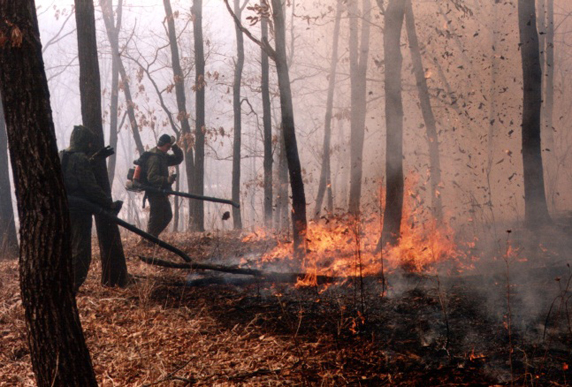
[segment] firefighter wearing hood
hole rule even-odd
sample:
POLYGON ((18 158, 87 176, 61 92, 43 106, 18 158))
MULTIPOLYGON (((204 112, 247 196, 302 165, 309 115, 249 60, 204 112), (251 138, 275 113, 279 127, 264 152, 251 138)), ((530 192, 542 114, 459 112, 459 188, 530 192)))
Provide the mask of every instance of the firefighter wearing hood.
MULTIPOLYGON (((92 166, 95 137, 91 131, 83 126, 75 126, 71 134, 70 147, 60 153, 62 164, 62 171, 67 195, 84 199, 103 208, 114 211, 122 205, 120 201, 114 202, 99 185, 96 180, 92 166)), ((74 289, 76 293, 86 279, 91 261, 91 247, 92 213, 70 201, 70 213, 72 245, 72 257, 74 277, 74 289)), ((108 147, 103 149, 103 158, 114 152, 108 147)), ((97 155, 102 156, 101 150, 97 155)))

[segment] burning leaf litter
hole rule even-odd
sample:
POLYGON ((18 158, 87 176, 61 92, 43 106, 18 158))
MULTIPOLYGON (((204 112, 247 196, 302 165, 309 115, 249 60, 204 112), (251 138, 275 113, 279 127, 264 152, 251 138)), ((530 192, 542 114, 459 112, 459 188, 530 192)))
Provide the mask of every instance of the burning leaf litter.
MULTIPOLYGON (((103 288, 99 284, 99 269, 96 258, 88 280, 77 298, 82 324, 100 386, 259 385, 391 385, 458 385, 523 383, 528 380, 564 385, 572 376, 568 368, 572 338, 568 322, 569 273, 548 268, 525 278, 515 274, 517 265, 530 265, 518 259, 526 252, 520 246, 506 250, 511 272, 508 282, 502 271, 487 277, 474 270, 458 275, 459 270, 440 272, 434 270, 436 264, 452 260, 456 269, 464 255, 426 245, 415 252, 431 251, 429 258, 440 256, 444 261, 432 260, 402 271, 403 260, 390 261, 391 253, 384 250, 389 291, 382 294, 378 277, 365 275, 361 284, 356 276, 355 257, 361 254, 364 273, 375 273, 364 267, 380 256, 372 254, 370 259, 360 250, 375 245, 375 238, 367 243, 367 229, 378 221, 362 221, 360 233, 352 231, 352 225, 332 218, 327 226, 332 235, 323 235, 325 224, 308 232, 310 254, 327 255, 323 262, 309 262, 324 273, 347 273, 348 278, 342 286, 298 288, 285 284, 259 283, 239 287, 228 284, 204 287, 181 286, 189 272, 146 265, 133 258, 128 260, 129 271, 140 280, 128 289, 103 288), (512 342, 508 340, 506 289, 510 290, 512 342), (530 308, 529 294, 539 294, 536 308, 530 308), (347 251, 335 246, 337 239, 347 245, 347 251), (334 263, 337 254, 345 259, 341 264, 334 263), (513 371, 506 365, 512 355, 513 371)), ((18 273, 16 261, 0 262, 0 386, 34 386, 25 334, 25 326, 17 281, 18 273)), ((216 234, 176 234, 168 237, 197 261, 240 262, 244 257, 249 265, 256 265, 256 256, 270 257, 259 265, 275 265, 282 244, 274 237, 252 236, 231 232, 216 234)), ((123 243, 127 252, 166 257, 166 252, 149 247, 137 246, 134 238, 126 238, 123 243)), ((393 255, 399 258, 413 256, 410 249, 393 255)), ((428 226, 414 226, 413 230, 430 230, 428 226)), ((452 241, 451 234, 439 233, 447 241, 452 241)), ((472 251, 482 242, 473 240, 472 251)))

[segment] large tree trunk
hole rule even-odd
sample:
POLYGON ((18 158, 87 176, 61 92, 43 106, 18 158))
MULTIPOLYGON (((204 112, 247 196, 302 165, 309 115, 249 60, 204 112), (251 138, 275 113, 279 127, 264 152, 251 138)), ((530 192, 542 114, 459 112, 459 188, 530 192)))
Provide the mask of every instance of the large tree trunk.
POLYGON ((410 47, 410 51, 412 59, 422 114, 425 123, 429 152, 429 164, 431 195, 431 207, 433 215, 439 223, 442 219, 443 214, 442 203, 439 188, 441 181, 441 170, 440 163, 439 144, 436 126, 436 122, 431 105, 427 82, 422 61, 422 58, 416 31, 414 14, 411 0, 407 0, 406 9, 406 26, 410 47))
POLYGON ((369 52, 370 18, 371 6, 369 0, 363 0, 361 18, 358 14, 357 1, 349 1, 350 23, 350 69, 351 91, 351 113, 350 117, 351 125, 350 145, 351 149, 351 168, 350 181, 349 212, 355 215, 359 215, 360 207, 362 182, 363 168, 363 153, 365 129, 367 84, 366 77, 369 52), (361 38, 358 40, 358 19, 362 19, 361 38))
MULTIPOLYGON (((175 24, 172 10, 170 0, 163 0, 165 10, 169 36, 169 40, 171 52, 171 59, 173 71, 173 79, 175 88, 178 112, 177 118, 181 123, 182 138, 183 144, 181 147, 184 153, 185 159, 185 163, 187 174, 187 182, 189 187, 195 186, 195 166, 192 145, 192 137, 189 119, 189 115, 186 110, 186 98, 184 82, 184 75, 181 66, 175 24)), ((194 203, 190 203, 191 209, 194 203)))
MULTIPOLYGON (((93 0, 75 0, 78 47, 78 54, 80 69, 80 84, 81 106, 83 124, 93 132, 97 138, 96 148, 102 148, 104 144, 102 121, 100 76, 98 58, 93 0)), ((124 253, 118 226, 114 223, 101 216, 96 216, 96 225, 102 265, 102 284, 107 286, 126 285, 128 277, 124 253)), ((98 183, 107 194, 111 197, 111 189, 108 177, 105 160, 99 160, 95 167, 95 173, 98 183)))
POLYGON ((545 153, 548 159, 545 159, 547 186, 547 194, 549 198, 549 202, 554 210, 556 205, 555 200, 558 194, 557 186, 558 182, 557 164, 558 164, 557 158, 559 154, 559 149, 555 146, 553 120, 554 98, 554 0, 547 0, 546 13, 545 56, 544 64, 542 62, 543 72, 543 102, 544 100, 541 134, 542 134, 543 148, 548 149, 545 153))
MULTIPOLYGON (((196 102, 196 106, 195 145, 195 177, 194 184, 191 188, 192 192, 197 195, 204 195, 205 137, 206 128, 205 123, 205 63, 203 42, 202 21, 202 0, 194 0, 191 10, 194 18, 193 24, 196 74, 195 77, 196 102)), ((193 211, 192 211, 193 220, 192 225, 195 231, 204 231, 204 202, 196 199, 192 205, 193 211)))
POLYGON ((551 151, 554 151, 554 135, 553 120, 554 98, 554 36, 555 32, 554 27, 554 0, 547 0, 547 19, 546 42, 546 62, 545 71, 546 75, 545 84, 545 125, 548 140, 547 145, 551 151))
POLYGON ((290 225, 289 197, 288 180, 288 165, 284 141, 284 136, 280 136, 278 144, 278 158, 277 171, 278 183, 276 199, 275 228, 280 231, 284 231, 289 229, 290 225))
POLYGON ((536 13, 534 0, 518 0, 518 16, 523 74, 523 103, 522 144, 523 166, 525 200, 525 222, 530 228, 548 221, 549 217, 545 195, 540 133, 540 116, 542 97, 541 80, 542 76, 539 55, 539 48, 538 33, 536 27, 536 13))
POLYGON ((385 13, 384 50, 385 62, 385 78, 384 82, 386 96, 385 100, 386 128, 387 132, 386 141, 386 203, 384 213, 381 247, 386 244, 395 245, 399 239, 403 205, 404 181, 402 160, 403 156, 403 111, 401 81, 402 55, 400 50, 401 32, 404 18, 405 6, 405 0, 390 0, 385 13))
MULTIPOLYGON (((233 160, 232 167, 232 200, 236 203, 240 203, 241 158, 242 129, 241 122, 241 83, 244 64, 244 38, 239 25, 235 23, 235 32, 237 43, 237 59, 235 65, 233 87, 233 104, 234 126, 233 160)), ((240 208, 232 207, 233 217, 233 223, 234 229, 242 229, 242 221, 240 208)), ((240 6, 240 0, 234 0, 234 12, 237 18, 241 21, 243 7, 240 6)), ((247 1, 243 4, 247 5, 247 1)))
POLYGON ((546 42, 546 61, 545 100, 545 127, 548 132, 547 134, 548 142, 547 146, 554 147, 553 120, 554 96, 554 36, 555 32, 554 27, 554 0, 547 0, 547 19, 546 42))
POLYGON ((97 386, 96 380, 87 346, 84 338, 72 288, 73 282, 68 210, 58 153, 55 132, 49 100, 49 91, 41 51, 41 43, 33 1, 0 0, 0 36, 9 38, 0 42, 0 92, 5 110, 7 129, 20 224, 20 284, 27 328, 32 365, 38 386, 97 386))
POLYGON ((320 214, 325 192, 328 191, 328 212, 333 213, 331 178, 331 166, 330 153, 332 116, 337 65, 338 61, 338 49, 340 26, 340 22, 342 10, 341 0, 337 1, 335 20, 334 25, 332 50, 329 77, 328 91, 326 105, 325 122, 322 161, 322 165, 317 195, 314 212, 314 216, 317 220, 320 214))
MULTIPOLYGON (((261 47, 261 88, 263 115, 264 141, 264 158, 263 162, 264 174, 264 210, 265 224, 268 228, 272 225, 273 187, 273 180, 272 167, 273 163, 272 144, 271 104, 269 86, 269 60, 268 55, 265 49, 261 47)), ((268 42, 268 22, 266 18, 262 18, 261 23, 261 42, 268 42)), ((260 0, 262 6, 264 0, 260 0)))
POLYGON ((273 16, 275 30, 276 52, 276 63, 280 94, 282 124, 282 128, 285 144, 292 195, 292 213, 294 250, 294 254, 299 260, 305 255, 305 246, 307 225, 306 214, 306 202, 300 162, 296 138, 293 107, 286 52, 285 23, 283 5, 281 0, 272 0, 273 16))
POLYGON ((0 102, 0 260, 7 256, 16 257, 18 250, 18 244, 15 225, 14 212, 11 196, 11 185, 9 177, 8 158, 8 145, 3 108, 0 102))
MULTIPOLYGON (((111 71, 112 75, 111 84, 110 112, 109 110, 110 121, 109 128, 110 128, 109 145, 116 149, 118 137, 118 107, 119 85, 119 63, 120 59, 119 52, 119 32, 121 28, 122 10, 122 0, 118 0, 117 11, 117 24, 114 19, 112 0, 100 0, 100 5, 107 34, 110 45, 112 61, 111 71)), ((113 185, 117 156, 115 153, 109 157, 107 166, 108 172, 108 177, 111 188, 113 185)))

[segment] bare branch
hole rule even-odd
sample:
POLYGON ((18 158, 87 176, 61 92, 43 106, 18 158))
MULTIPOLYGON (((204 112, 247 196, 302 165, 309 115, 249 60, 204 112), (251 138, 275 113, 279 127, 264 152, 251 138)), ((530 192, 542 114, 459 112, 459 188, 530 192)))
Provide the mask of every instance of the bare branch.
POLYGON ((75 32, 75 29, 61 36, 60 35, 62 31, 71 17, 72 16, 74 15, 73 8, 72 6, 72 11, 67 17, 64 21, 58 32, 42 47, 42 53, 46 53, 44 52, 52 45, 58 42, 64 38, 75 32))
POLYGON ((244 10, 248 4, 249 2, 249 0, 245 0, 243 4, 240 8, 241 13, 243 10, 244 12, 244 10))
MULTIPOLYGON (((164 100, 163 95, 164 90, 160 90, 154 78, 152 77, 150 69, 150 63, 145 66, 136 59, 130 56, 126 57, 137 64, 145 73, 147 77, 153 86, 159 99, 160 104, 166 114, 169 121, 173 130, 179 138, 180 134, 180 131, 173 118, 173 114, 167 106, 164 100)), ((155 54, 157 55, 158 50, 155 54)))
POLYGON ((226 6, 228 11, 233 18, 236 24, 241 31, 252 41, 264 50, 269 57, 274 61, 276 61, 276 53, 274 49, 270 45, 267 41, 262 42, 252 35, 252 34, 248 29, 243 26, 241 22, 236 15, 232 10, 227 0, 223 0, 226 6))

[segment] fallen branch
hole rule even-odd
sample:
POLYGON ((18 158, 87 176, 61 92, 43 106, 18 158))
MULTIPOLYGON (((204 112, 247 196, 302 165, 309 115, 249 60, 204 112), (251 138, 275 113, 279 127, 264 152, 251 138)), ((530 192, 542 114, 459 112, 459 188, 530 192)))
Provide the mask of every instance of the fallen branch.
POLYGON ((143 256, 138 256, 140 260, 148 264, 164 267, 171 268, 185 269, 196 270, 210 270, 228 273, 233 274, 239 274, 257 276, 259 277, 265 275, 262 271, 254 269, 249 269, 241 268, 234 266, 228 266, 208 264, 194 263, 189 262, 187 263, 177 263, 156 258, 145 257, 143 256))
MULTIPOLYGON (((309 274, 306 273, 282 272, 266 272, 261 270, 242 268, 234 266, 230 266, 196 263, 176 263, 156 258, 138 256, 140 260, 145 263, 163 267, 194 270, 209 270, 222 272, 232 274, 253 276, 265 282, 280 282, 295 283, 309 274)), ((316 277, 316 284, 324 284, 339 281, 346 281, 352 279, 352 277, 335 277, 320 275, 316 277)), ((218 283, 229 283, 227 281, 218 283)))

